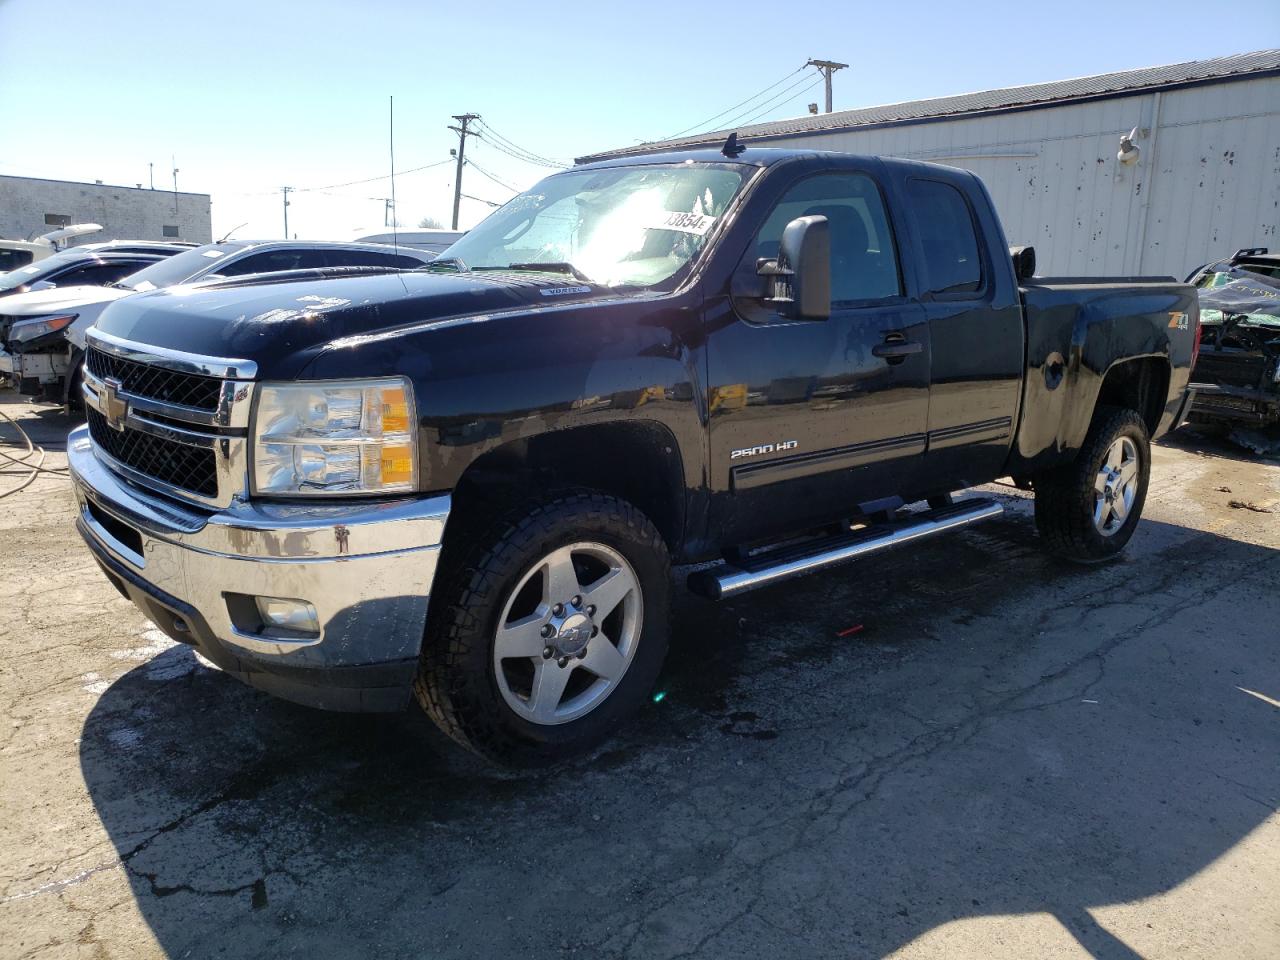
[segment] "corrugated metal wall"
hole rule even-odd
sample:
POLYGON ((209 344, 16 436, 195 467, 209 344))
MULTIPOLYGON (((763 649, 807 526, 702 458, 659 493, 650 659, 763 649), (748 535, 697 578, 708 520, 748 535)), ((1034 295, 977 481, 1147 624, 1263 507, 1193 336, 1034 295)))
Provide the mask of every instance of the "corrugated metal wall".
POLYGON ((791 137, 768 145, 797 145, 942 162, 971 170, 985 180, 1003 220, 1010 243, 1035 245, 1041 274, 1168 274, 1181 278, 1198 265, 1248 246, 1280 246, 1280 76, 1168 90, 1080 104, 977 117, 791 137), (1140 161, 1131 167, 1116 160, 1120 137, 1137 126, 1140 161))

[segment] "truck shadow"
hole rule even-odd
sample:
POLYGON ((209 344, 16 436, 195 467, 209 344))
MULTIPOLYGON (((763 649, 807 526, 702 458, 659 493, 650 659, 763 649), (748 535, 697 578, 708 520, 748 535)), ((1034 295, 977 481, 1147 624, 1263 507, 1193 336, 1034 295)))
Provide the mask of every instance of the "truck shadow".
POLYGON ((1280 711, 1248 690, 1280 697, 1280 665, 1273 641, 1280 551, 1149 521, 1129 562, 1084 571, 1042 558, 1024 510, 931 547, 714 606, 681 595, 671 658, 655 700, 636 722, 594 755, 552 771, 516 774, 491 769, 452 748, 418 715, 379 717, 322 714, 270 699, 201 664, 188 649, 174 646, 121 677, 101 697, 82 729, 81 771, 146 920, 169 956, 257 956, 305 951, 316 956, 669 956, 884 955, 951 921, 974 917, 1048 913, 1095 957, 1135 958, 1140 952, 1096 920, 1098 908, 1168 892, 1225 855, 1273 813, 1280 793, 1280 711), (1224 629, 1214 603, 1254 608, 1224 629), (1199 587, 1197 572, 1213 566, 1212 584, 1199 587))

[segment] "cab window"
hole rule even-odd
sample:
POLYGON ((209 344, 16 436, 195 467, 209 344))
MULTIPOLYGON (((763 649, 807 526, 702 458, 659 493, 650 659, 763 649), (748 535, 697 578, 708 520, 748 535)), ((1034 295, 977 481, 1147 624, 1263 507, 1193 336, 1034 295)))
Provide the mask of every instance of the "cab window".
POLYGON ((907 185, 908 200, 920 240, 923 257, 925 294, 942 295, 971 294, 981 290, 983 283, 981 256, 975 224, 968 204, 958 189, 940 181, 912 178, 907 185))
POLYGON ((881 194, 874 180, 863 174, 818 174, 792 187, 777 204, 757 236, 755 257, 771 259, 778 257, 782 233, 788 223, 801 216, 818 215, 826 217, 829 225, 831 248, 832 304, 877 301, 902 296, 902 288, 894 241, 881 194))

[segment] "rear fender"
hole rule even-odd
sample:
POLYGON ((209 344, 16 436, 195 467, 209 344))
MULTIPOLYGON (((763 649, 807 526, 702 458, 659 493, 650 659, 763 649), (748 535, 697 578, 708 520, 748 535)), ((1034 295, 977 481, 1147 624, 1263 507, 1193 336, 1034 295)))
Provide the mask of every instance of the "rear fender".
MULTIPOLYGON (((1021 420, 1009 472, 1022 476, 1072 459, 1082 446, 1106 383, 1137 376, 1133 402, 1144 407, 1150 394, 1156 412, 1139 408, 1153 434, 1167 427, 1167 408, 1181 397, 1189 372, 1191 339, 1177 317, 1197 318, 1193 289, 1179 285, 1143 287, 1099 284, 1096 288, 1032 287, 1026 292, 1028 336, 1028 351, 1021 420)), ((1130 392, 1108 387, 1108 395, 1116 391, 1125 404, 1130 392)))

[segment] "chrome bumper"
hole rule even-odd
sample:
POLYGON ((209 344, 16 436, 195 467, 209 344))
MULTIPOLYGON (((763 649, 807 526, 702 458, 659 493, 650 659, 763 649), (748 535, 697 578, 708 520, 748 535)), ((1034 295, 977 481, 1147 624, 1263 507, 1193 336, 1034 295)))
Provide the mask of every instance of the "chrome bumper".
POLYGON ((77 527, 112 582, 175 640, 194 644, 219 666, 255 686, 296 701, 331 709, 368 710, 397 709, 406 705, 425 627, 428 603, 450 505, 450 497, 316 505, 243 503, 212 513, 189 509, 130 485, 96 458, 85 426, 68 437, 68 456, 78 508, 77 527), (249 621, 244 612, 255 595, 301 600, 314 605, 320 629, 318 636, 287 639, 249 621))

